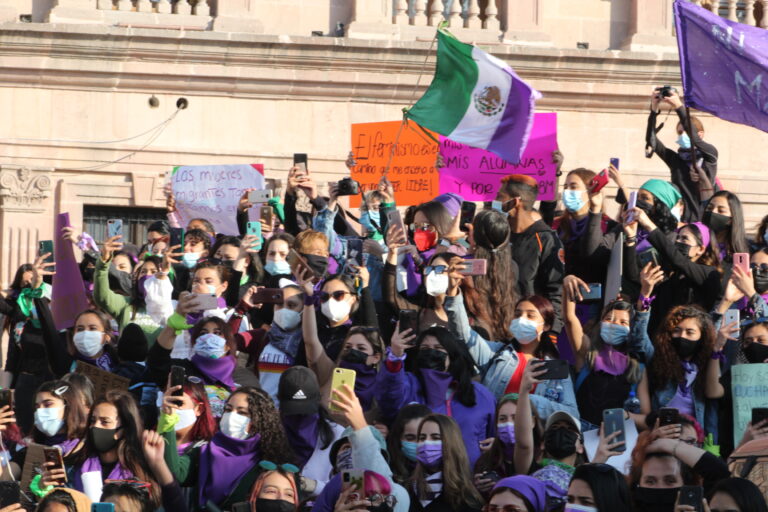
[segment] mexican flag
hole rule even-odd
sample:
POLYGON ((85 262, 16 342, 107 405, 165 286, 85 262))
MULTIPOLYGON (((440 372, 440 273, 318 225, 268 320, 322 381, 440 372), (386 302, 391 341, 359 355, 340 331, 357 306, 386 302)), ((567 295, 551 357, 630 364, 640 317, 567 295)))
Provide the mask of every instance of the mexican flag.
POLYGON ((493 152, 514 165, 518 163, 525 148, 532 125, 536 99, 541 98, 541 94, 519 78, 506 63, 474 46, 460 42, 445 30, 439 29, 437 35, 438 43, 436 71, 432 82, 426 92, 406 114, 420 125, 445 136, 454 141, 493 152))

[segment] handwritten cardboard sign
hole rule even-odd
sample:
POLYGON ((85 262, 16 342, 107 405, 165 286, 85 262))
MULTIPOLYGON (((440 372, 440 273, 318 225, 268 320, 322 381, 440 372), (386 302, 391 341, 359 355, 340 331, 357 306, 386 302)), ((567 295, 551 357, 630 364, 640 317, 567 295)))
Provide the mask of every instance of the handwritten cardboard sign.
MULTIPOLYGON (((352 142, 353 154, 357 164, 352 171, 352 178, 358 181, 365 192, 375 189, 386 168, 394 142, 398 141, 388 174, 395 191, 395 199, 398 206, 414 205, 430 200, 439 194, 438 172, 435 166, 438 148, 437 143, 424 133, 412 120, 403 127, 398 140, 397 135, 402 122, 398 121, 352 124, 352 142)), ((350 197, 350 206, 357 208, 360 204, 360 195, 350 197)), ((431 135, 437 139, 436 134, 431 135)))
POLYGON ((440 150, 445 166, 440 169, 439 189, 441 193, 453 192, 458 194, 468 201, 489 201, 494 199, 499 188, 500 182, 503 177, 510 174, 523 174, 531 176, 536 179, 539 185, 539 200, 552 200, 555 196, 556 165, 552 161, 552 152, 557 149, 557 113, 536 113, 528 143, 519 164, 511 164, 493 153, 461 144, 440 135, 440 150))
POLYGON ((203 218, 211 222, 218 233, 229 235, 239 235, 236 217, 238 201, 247 188, 264 189, 264 169, 262 164, 245 165, 181 166, 174 168, 171 175, 171 185, 182 227, 185 227, 193 218, 203 218))
POLYGON ((77 361, 75 372, 88 377, 93 382, 96 397, 104 395, 107 391, 114 390, 120 390, 125 391, 129 389, 130 379, 110 373, 95 366, 81 361, 77 361))
POLYGON ((760 363, 758 364, 739 364, 731 367, 732 379, 733 418, 734 426, 733 430, 734 446, 738 446, 748 422, 751 422, 751 412, 753 408, 768 407, 768 363, 760 363))

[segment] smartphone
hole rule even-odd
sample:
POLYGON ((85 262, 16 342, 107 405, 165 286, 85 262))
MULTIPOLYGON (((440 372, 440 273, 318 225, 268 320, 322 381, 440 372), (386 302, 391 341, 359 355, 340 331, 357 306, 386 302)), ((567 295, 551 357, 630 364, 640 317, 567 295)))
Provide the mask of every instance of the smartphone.
POLYGON ((359 267, 363 267, 363 240, 359 238, 350 238, 347 243, 347 255, 349 260, 354 260, 354 264, 359 267))
POLYGON ((9 410, 13 410, 14 406, 14 389, 2 389, 0 392, 0 408, 7 406, 9 406, 9 410))
POLYGON ((387 211, 388 226, 397 226, 401 229, 403 238, 405 239, 404 242, 407 242, 407 231, 399 211, 395 209, 387 211))
MULTIPOLYGON (((627 212, 635 208, 636 208, 637 202, 637 191, 631 191, 628 199, 627 208, 627 212)), ((626 224, 630 224, 635 221, 633 213, 629 213, 626 220, 626 224)))
MULTIPOLYGON (((624 409, 616 408, 614 409, 607 409, 603 411, 603 420, 604 436, 608 436, 617 431, 621 433, 612 440, 611 443, 622 442, 626 442, 626 439, 624 431, 624 409)), ((623 445, 615 448, 612 450, 621 452, 625 451, 626 447, 627 446, 623 445)))
POLYGON ((260 219, 268 225, 271 226, 273 223, 273 210, 271 206, 260 206, 260 219))
POLYGON ((749 254, 745 253, 733 253, 733 263, 734 267, 740 268, 745 274, 749 274, 750 268, 750 259, 749 254))
MULTIPOLYGON (((64 465, 62 453, 60 447, 56 446, 52 447, 46 447, 43 449, 44 455, 44 459, 46 463, 53 463, 54 467, 48 469, 65 469, 64 465)), ((65 484, 67 479, 65 473, 64 479, 65 484)))
MULTIPOLYGON (((175 365, 172 365, 170 371, 170 387, 179 386, 183 386, 186 380, 186 371, 184 367, 175 365)), ((172 396, 183 396, 183 389, 179 389, 173 392, 172 396)))
POLYGON ((472 276, 487 275, 487 259, 467 259, 462 261, 465 267, 464 269, 459 271, 459 274, 472 276))
POLYGON ((271 199, 272 195, 272 190, 268 189, 262 190, 253 190, 249 192, 248 197, 248 202, 253 203, 265 203, 271 199))
POLYGON ((50 253, 50 254, 46 259, 45 257, 44 263, 54 263, 54 245, 52 240, 43 240, 38 242, 38 256, 50 253))
POLYGON ((768 419, 768 408, 753 408, 751 411, 752 415, 751 420, 752 425, 754 426, 763 421, 768 419))
POLYGON ((411 328, 411 334, 418 334, 418 310, 400 310, 398 315, 399 327, 399 332, 401 333, 411 328))
POLYGON ((680 488, 678 499, 678 505, 687 505, 693 507, 696 512, 702 512, 703 508, 703 488, 700 486, 689 486, 685 485, 680 488))
POLYGON ((542 366, 538 368, 538 371, 546 370, 545 374, 535 377, 539 380, 562 380, 570 377, 569 364, 567 360, 559 359, 552 359, 548 360, 544 360, 542 366))
POLYGON ((659 255, 655 248, 651 247, 637 254, 638 263, 640 268, 645 268, 648 263, 652 263, 652 266, 655 267, 660 265, 659 255))
POLYGON ((468 231, 465 224, 471 224, 474 218, 476 211, 476 203, 472 202, 464 201, 461 206, 460 229, 465 232, 468 231))
POLYGON ((0 508, 4 508, 12 505, 19 504, 21 499, 20 490, 20 483, 16 481, 0 481, 0 508))
POLYGON ((260 250, 262 245, 262 226, 261 221, 248 221, 246 228, 246 234, 255 236, 256 238, 252 247, 256 250, 260 250))
POLYGON ((184 232, 183 228, 170 228, 170 247, 177 246, 181 246, 181 250, 183 251, 184 239, 184 232))
POLYGON ((490 480, 494 482, 498 482, 501 478, 501 476, 495 471, 487 471, 482 474, 482 478, 490 480))
POLYGON ((194 294, 194 300, 198 305, 198 311, 204 311, 209 310, 218 309, 219 307, 218 299, 215 294, 203 293, 194 294))
POLYGON ((253 295, 252 302, 258 304, 283 304, 284 300, 284 293, 282 289, 270 288, 261 288, 253 295))
POLYGON ((99 502, 97 503, 92 503, 91 508, 91 512, 115 512, 115 505, 112 503, 99 502))
POLYGON ((315 283, 319 282, 320 278, 309 265, 305 259, 294 249, 291 249, 288 256, 288 262, 290 266, 292 274, 297 278, 303 269, 305 273, 308 272, 311 277, 312 282, 315 283))
MULTIPOLYGON (((353 390, 355 385, 356 373, 354 370, 342 368, 335 368, 333 371, 331 389, 331 399, 333 399, 333 391, 338 391, 346 384, 350 386, 353 390)), ((330 410, 340 412, 340 410, 334 406, 331 401, 330 410)))
POLYGON ((608 170, 604 169, 594 177, 590 183, 590 192, 594 194, 599 192, 608 184, 609 180, 608 170))
POLYGON ((110 238, 118 236, 123 236, 123 221, 120 219, 108 219, 107 224, 108 237, 110 238))
POLYGON ((364 485, 364 470, 353 469, 351 470, 342 470, 342 493, 353 486, 356 488, 356 492, 350 493, 346 502, 350 502, 359 500, 366 496, 364 485))
POLYGON ((725 325, 730 324, 737 321, 737 326, 740 322, 740 311, 737 309, 729 309, 725 312, 723 321, 725 325))
POLYGON ((307 154, 301 153, 294 153, 293 157, 293 161, 294 165, 299 167, 306 172, 307 168, 308 158, 307 154))
POLYGON ((620 169, 620 159, 616 157, 612 157, 614 158, 610 158, 610 164, 618 170, 620 169))
POLYGON ((602 283, 589 283, 588 286, 591 290, 588 292, 583 291, 581 292, 583 300, 598 300, 602 298, 602 283))
POLYGON ((673 425, 680 424, 680 418, 678 409, 674 408, 661 408, 658 415, 659 419, 659 426, 673 425))

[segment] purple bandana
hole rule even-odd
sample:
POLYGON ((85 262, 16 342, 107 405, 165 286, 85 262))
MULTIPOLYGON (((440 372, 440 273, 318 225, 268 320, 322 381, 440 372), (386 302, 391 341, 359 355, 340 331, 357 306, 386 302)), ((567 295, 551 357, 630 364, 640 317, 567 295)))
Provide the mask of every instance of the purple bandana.
POLYGON ((423 386, 422 391, 425 397, 427 407, 433 410, 437 410, 441 407, 445 407, 449 389, 454 380, 450 373, 436 370, 424 369, 418 369, 423 381, 423 386))
POLYGON ((317 444, 319 413, 308 415, 295 414, 293 415, 281 415, 281 419, 289 442, 298 458, 299 467, 303 467, 313 454, 317 444))
POLYGON ((236 387, 232 377, 236 364, 235 357, 226 355, 220 358, 216 359, 209 358, 194 354, 191 359, 192 364, 202 373, 208 384, 215 384, 220 383, 226 385, 230 390, 236 387))
POLYGON ((625 354, 617 350, 610 346, 605 346, 596 354, 594 362, 594 369, 597 371, 601 371, 614 376, 618 376, 624 374, 628 366, 629 361, 629 357, 625 354))
POLYGON ((354 390, 361 403, 363 410, 367 411, 371 408, 375 392, 375 382, 378 371, 373 367, 362 363, 351 363, 343 360, 339 362, 338 368, 350 369, 356 371, 356 377, 354 390))
POLYGON ((198 496, 200 506, 204 507, 208 500, 216 504, 221 504, 237 485, 243 476, 255 467, 260 458, 260 434, 243 440, 235 439, 227 436, 219 431, 214 436, 208 444, 204 445, 201 449, 199 461, 198 496))

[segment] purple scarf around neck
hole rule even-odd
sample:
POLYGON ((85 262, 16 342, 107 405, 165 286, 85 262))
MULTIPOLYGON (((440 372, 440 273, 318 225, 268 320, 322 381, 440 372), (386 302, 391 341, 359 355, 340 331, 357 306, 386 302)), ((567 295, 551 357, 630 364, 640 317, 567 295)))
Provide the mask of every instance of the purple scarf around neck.
POLYGON ((446 405, 448 390, 454 380, 450 373, 436 370, 424 369, 419 369, 423 382, 422 392, 425 397, 427 407, 434 411, 446 405))
POLYGON ((230 388, 230 390, 235 388, 235 384, 232 376, 237 362, 233 356, 226 355, 216 359, 203 357, 195 353, 191 359, 192 364, 202 373, 208 384, 215 384, 220 383, 230 388))
MULTIPOLYGON (((101 477, 102 467, 98 454, 85 460, 79 470, 74 472, 73 487, 80 492, 84 492, 82 477, 83 474, 93 472, 98 472, 101 477)), ((135 478, 135 475, 131 471, 123 467, 118 461, 108 475, 107 480, 123 480, 135 478)))
POLYGON ((69 439, 66 438, 66 434, 57 434, 51 437, 47 437, 42 444, 49 446, 59 446, 64 456, 68 455, 81 441, 79 438, 69 439))
POLYGON ((601 371, 614 376, 618 376, 624 374, 629 364, 629 357, 625 354, 617 350, 610 346, 605 346, 598 351, 594 360, 594 369, 597 371, 601 371))
POLYGON ((376 389, 375 383, 378 372, 376 368, 367 365, 363 363, 350 363, 341 359, 338 365, 339 368, 351 369, 356 372, 356 377, 354 389, 355 393, 359 399, 362 407, 364 411, 368 411, 372 406, 376 389))
POLYGON ((316 449, 319 430, 318 424, 319 418, 319 413, 305 415, 301 414, 287 415, 281 415, 281 420, 289 442, 294 451, 298 457, 299 467, 303 467, 311 457, 316 449))
POLYGON ((582 219, 570 219, 571 235, 570 240, 576 240, 586 233, 588 225, 589 215, 585 215, 582 219))
MULTIPOLYGON (((195 325, 199 321, 203 319, 206 311, 199 311, 201 312, 190 313, 186 315, 186 322, 191 325, 195 325)), ((219 309, 227 309, 226 299, 223 297, 218 297, 217 301, 219 309)))
POLYGON ((259 446, 260 438, 259 434, 244 440, 234 439, 218 431, 208 444, 204 445, 201 449, 199 461, 198 498, 200 506, 204 507, 208 500, 216 504, 221 504, 234 489, 244 475, 254 468, 260 459, 261 455, 259 446))

